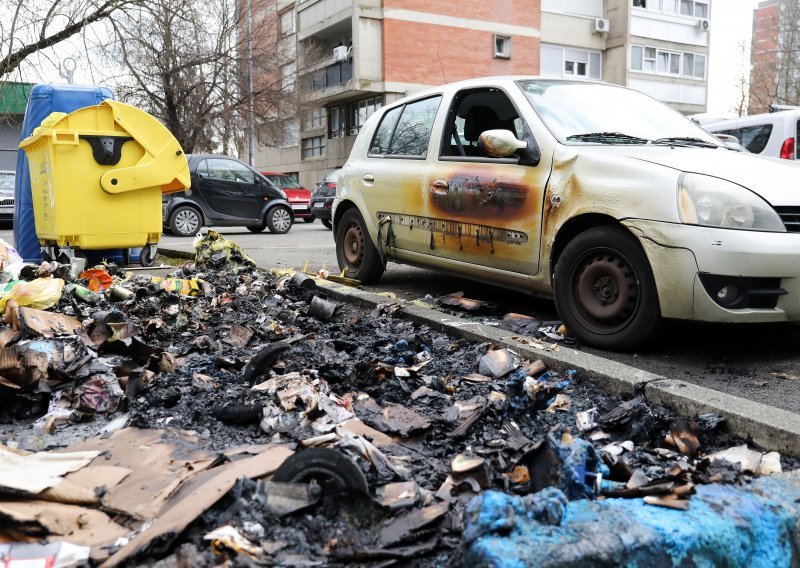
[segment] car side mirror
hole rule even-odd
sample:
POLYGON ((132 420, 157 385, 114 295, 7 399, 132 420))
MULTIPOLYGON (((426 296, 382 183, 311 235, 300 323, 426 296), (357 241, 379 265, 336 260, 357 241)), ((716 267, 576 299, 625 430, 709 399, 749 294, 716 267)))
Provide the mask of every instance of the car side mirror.
POLYGON ((512 156, 519 150, 527 148, 528 144, 522 140, 518 140, 511 131, 503 129, 496 129, 482 132, 478 139, 478 149, 485 155, 492 158, 504 158, 512 156))

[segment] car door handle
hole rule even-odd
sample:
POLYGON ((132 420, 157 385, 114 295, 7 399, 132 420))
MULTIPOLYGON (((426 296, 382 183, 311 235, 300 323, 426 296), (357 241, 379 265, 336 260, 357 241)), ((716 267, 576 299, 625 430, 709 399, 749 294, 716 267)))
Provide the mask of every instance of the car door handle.
POLYGON ((365 174, 362 179, 366 183, 373 183, 374 181, 374 176, 371 174, 365 174))
POLYGON ((442 179, 435 179, 431 184, 434 192, 440 193, 444 193, 449 191, 449 181, 442 179))

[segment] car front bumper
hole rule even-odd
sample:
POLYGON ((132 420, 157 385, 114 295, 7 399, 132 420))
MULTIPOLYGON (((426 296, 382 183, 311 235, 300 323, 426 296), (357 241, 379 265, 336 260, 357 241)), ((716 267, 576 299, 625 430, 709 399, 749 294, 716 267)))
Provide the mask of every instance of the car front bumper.
POLYGON ((800 233, 774 233, 720 229, 642 220, 628 220, 623 223, 638 237, 650 261, 658 292, 663 317, 715 322, 765 322, 800 321, 800 233), (774 279, 783 293, 777 296, 774 308, 758 308, 754 307, 726 308, 713 299, 701 280, 700 273, 724 277, 742 277, 750 279, 774 279))
POLYGON ((291 207, 295 218, 308 218, 314 215, 311 210, 311 202, 290 202, 291 207))

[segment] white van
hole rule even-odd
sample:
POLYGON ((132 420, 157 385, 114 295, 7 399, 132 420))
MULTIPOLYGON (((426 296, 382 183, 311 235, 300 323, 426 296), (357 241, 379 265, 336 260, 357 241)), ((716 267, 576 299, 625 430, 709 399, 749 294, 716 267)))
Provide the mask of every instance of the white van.
POLYGON ((714 134, 725 134, 735 136, 749 152, 763 156, 773 157, 794 160, 800 158, 800 146, 797 139, 800 128, 800 109, 749 116, 703 124, 703 128, 714 134))

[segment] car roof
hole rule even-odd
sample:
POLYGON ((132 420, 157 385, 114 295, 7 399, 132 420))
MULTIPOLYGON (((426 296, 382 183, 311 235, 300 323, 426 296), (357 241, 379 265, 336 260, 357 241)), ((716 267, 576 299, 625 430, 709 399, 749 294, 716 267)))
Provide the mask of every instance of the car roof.
POLYGON ((403 104, 408 101, 424 98, 432 95, 445 93, 445 94, 464 89, 486 87, 484 86, 498 85, 509 86, 513 85, 518 81, 533 80, 569 84, 602 85, 610 87, 625 88, 618 85, 615 85, 601 81, 586 81, 567 78, 559 78, 530 75, 502 75, 498 76, 490 76, 468 79, 456 82, 448 83, 435 87, 413 93, 413 94, 386 105, 386 108, 394 107, 403 104))
POLYGON ((796 110, 789 110, 745 116, 704 124, 702 126, 709 130, 726 128, 734 126, 748 126, 760 124, 773 124, 786 119, 793 120, 800 119, 800 109, 796 110))

